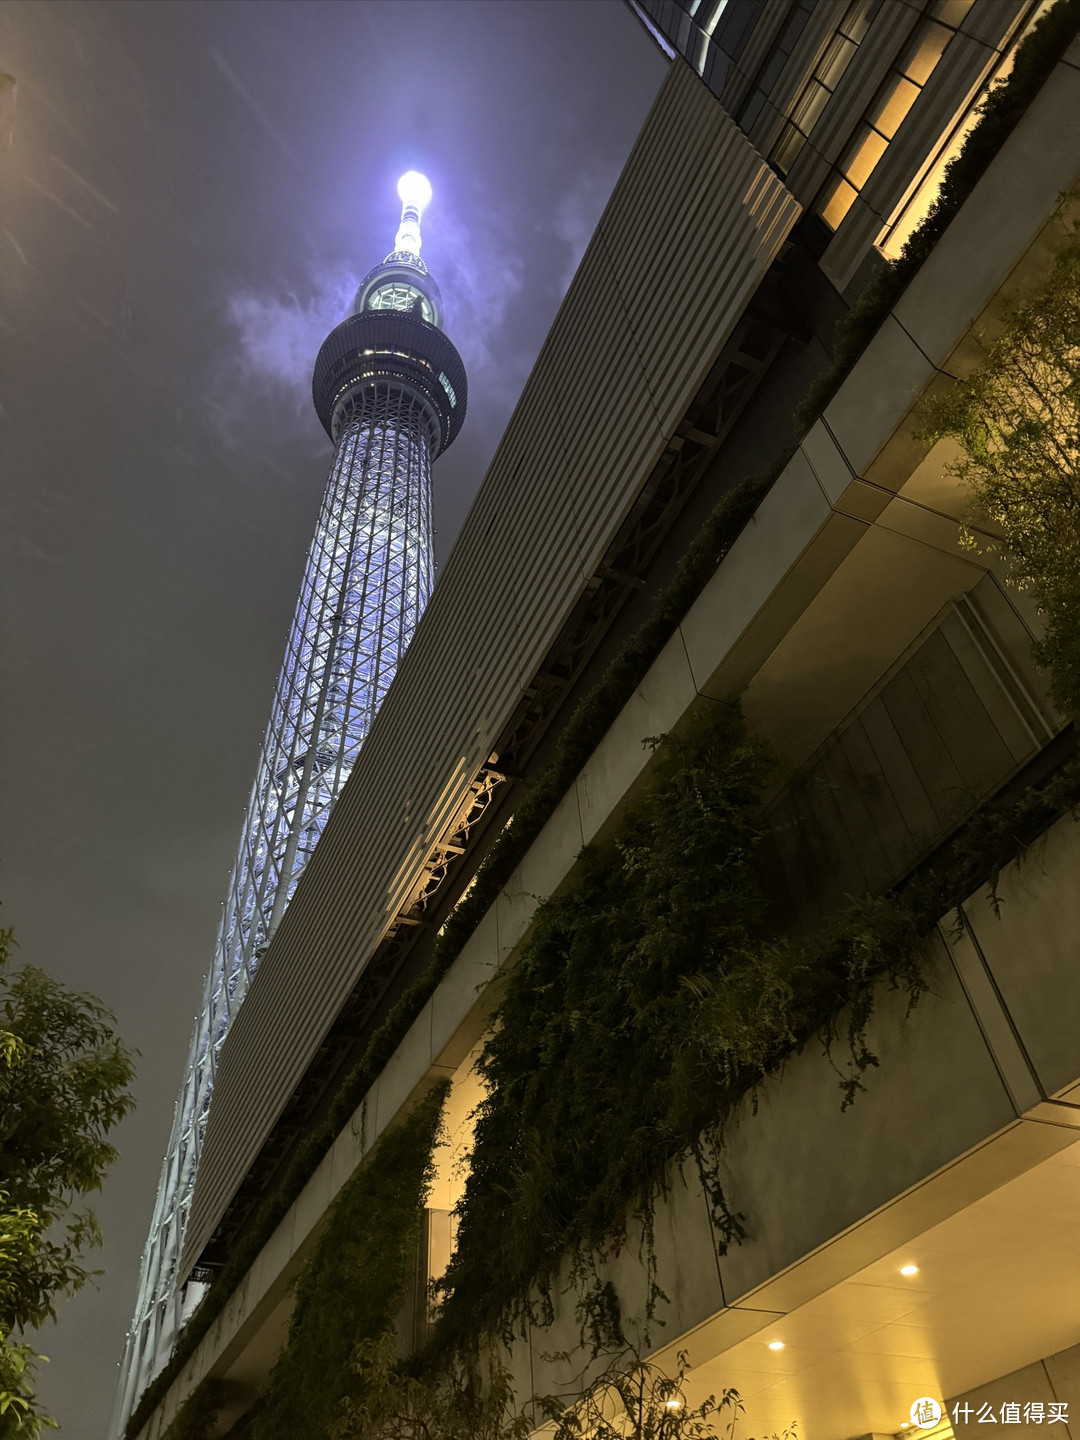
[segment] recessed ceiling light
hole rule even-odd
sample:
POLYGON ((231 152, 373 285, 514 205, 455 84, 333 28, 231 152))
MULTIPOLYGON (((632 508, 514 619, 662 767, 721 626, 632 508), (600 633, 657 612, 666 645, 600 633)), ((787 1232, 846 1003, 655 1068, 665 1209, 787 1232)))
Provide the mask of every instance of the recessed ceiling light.
POLYGON ((910 1277, 918 1273, 919 1267, 913 1264, 907 1264, 899 1268, 901 1275, 910 1277))
POLYGON ((780 1340, 774 1340, 768 1343, 768 1348, 774 1351, 778 1351, 784 1348, 784 1342, 780 1340))

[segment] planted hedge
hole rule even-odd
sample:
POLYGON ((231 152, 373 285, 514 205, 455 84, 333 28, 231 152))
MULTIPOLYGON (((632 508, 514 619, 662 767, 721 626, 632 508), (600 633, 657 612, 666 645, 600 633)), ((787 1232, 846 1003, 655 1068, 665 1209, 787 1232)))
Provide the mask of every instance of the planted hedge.
POLYGON ((199 1384, 181 1407, 165 1434, 164 1440, 210 1440, 220 1413, 229 1398, 229 1387, 226 1381, 211 1377, 199 1384))

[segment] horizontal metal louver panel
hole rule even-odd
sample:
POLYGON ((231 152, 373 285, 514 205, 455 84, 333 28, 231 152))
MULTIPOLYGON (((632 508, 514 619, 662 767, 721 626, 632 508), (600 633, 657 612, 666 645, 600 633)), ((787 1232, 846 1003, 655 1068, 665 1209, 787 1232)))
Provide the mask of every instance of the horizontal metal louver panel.
POLYGON ((355 768, 223 1046, 189 1223, 182 1270, 194 1264, 369 958, 506 725, 795 219, 798 205, 689 68, 676 62, 665 81, 549 334, 472 509, 355 768))

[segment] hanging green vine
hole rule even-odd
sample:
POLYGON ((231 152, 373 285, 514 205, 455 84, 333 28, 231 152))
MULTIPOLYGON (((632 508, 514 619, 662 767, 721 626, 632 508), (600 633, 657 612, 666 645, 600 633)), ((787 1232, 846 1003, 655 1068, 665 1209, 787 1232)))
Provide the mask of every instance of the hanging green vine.
POLYGON ((666 742, 654 787, 613 839, 583 851, 573 889, 544 902, 505 989, 479 1067, 490 1089, 478 1112, 471 1169, 459 1209, 458 1246, 442 1286, 445 1299, 435 1346, 451 1353, 496 1332, 509 1341, 524 1320, 542 1327, 553 1317, 552 1284, 568 1259, 584 1339, 596 1353, 621 1342, 619 1297, 599 1280, 598 1260, 622 1246, 631 1219, 638 1220, 649 1285, 646 1325, 661 1297, 652 1246, 653 1214, 678 1162, 693 1160, 710 1199, 720 1250, 743 1235, 742 1218, 729 1209, 717 1174, 726 1124, 742 1100, 808 1042, 820 1041, 836 1066, 842 1110, 852 1103, 877 1060, 866 1035, 881 985, 904 991, 912 1008, 926 989, 927 936, 954 906, 995 876, 1064 812, 1080 804, 1080 760, 1073 760, 1042 785, 985 805, 926 863, 889 894, 857 898, 814 934, 797 938, 767 933, 756 863, 758 786, 767 763, 736 711, 718 705, 695 737, 666 742))
POLYGON ((738 966, 762 917, 763 901, 754 871, 759 786, 766 762, 736 711, 718 704, 696 737, 666 743, 654 790, 626 821, 617 839, 584 850, 572 890, 539 906, 530 940, 507 979, 494 1030, 479 1065, 490 1092, 479 1108, 471 1170, 460 1212, 457 1251, 446 1277, 445 1328, 473 1336, 491 1330, 527 1306, 531 1289, 546 1290, 568 1253, 579 1267, 624 1227, 631 1201, 648 1217, 670 1160, 686 1152, 709 1119, 710 1094, 692 1093, 683 1062, 695 998, 686 982, 702 972, 723 973, 738 966))
POLYGON ((472 1354, 450 1357, 437 1371, 428 1366, 421 1375, 414 1372, 414 1366, 398 1360, 393 1335, 388 1333, 376 1340, 363 1342, 354 1352, 352 1370, 357 1379, 357 1393, 341 1402, 340 1413, 328 1432, 332 1440, 527 1440, 534 1428, 528 1407, 519 1404, 509 1371, 494 1346, 480 1347, 472 1354))
POLYGON ((353 1391, 356 1377, 350 1365, 355 1345, 390 1331, 405 1299, 415 1257, 425 1202, 432 1178, 432 1154, 438 1135, 448 1082, 436 1085, 403 1122, 387 1132, 336 1201, 316 1250, 298 1279, 286 1347, 272 1370, 251 1440, 293 1440, 300 1435, 322 1436, 339 1411, 343 1399, 353 1391))
POLYGON ((165 1433, 163 1440, 211 1440, 221 1410, 228 1398, 230 1388, 226 1381, 211 1377, 200 1383, 181 1407, 165 1433))
POLYGON ((479 1067, 489 1090, 478 1111, 470 1174, 459 1210, 458 1246, 445 1279, 440 1341, 451 1347, 499 1329, 508 1335, 524 1317, 543 1325, 551 1316, 550 1286, 569 1256, 585 1338, 599 1351, 621 1340, 617 1297, 597 1280, 596 1258, 622 1243, 630 1218, 640 1221, 649 1287, 646 1323, 660 1298, 651 1245, 654 1208, 677 1162, 692 1157, 707 1188, 722 1246, 742 1235, 741 1220, 727 1209, 715 1162, 725 1122, 740 1098, 813 1033, 832 1034, 838 1010, 851 1006, 845 1032, 850 1059, 840 1078, 849 1103, 874 1057, 864 1042, 875 980, 884 972, 906 985, 914 1001, 922 987, 917 926, 904 907, 884 900, 870 902, 809 943, 773 939, 763 932, 765 904, 756 866, 761 784, 768 761, 735 709, 717 704, 692 738, 666 741, 649 796, 629 815, 616 838, 583 851, 572 890, 540 905, 525 949, 510 974, 479 1067))

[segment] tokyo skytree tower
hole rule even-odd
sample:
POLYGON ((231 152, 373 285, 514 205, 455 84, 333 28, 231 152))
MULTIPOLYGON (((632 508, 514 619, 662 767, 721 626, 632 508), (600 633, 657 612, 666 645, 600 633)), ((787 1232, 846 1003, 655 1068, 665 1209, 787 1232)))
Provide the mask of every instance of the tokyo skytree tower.
POLYGON ((178 1288, 177 1271, 218 1057, 230 1025, 350 772, 428 599, 432 584, 431 464, 459 432, 466 409, 466 375, 458 352, 442 331, 442 297, 420 254, 420 216, 432 193, 425 177, 411 171, 397 184, 403 212, 392 252, 363 279, 352 314, 327 337, 316 360, 313 378, 314 407, 335 449, 224 906, 221 927, 192 1041, 141 1269, 139 1295, 122 1367, 115 1417, 119 1433, 141 1392, 168 1358, 177 1330, 204 1290, 196 1281, 178 1288))

